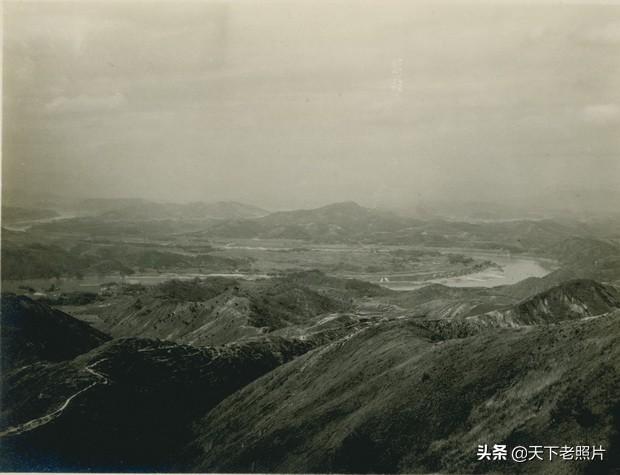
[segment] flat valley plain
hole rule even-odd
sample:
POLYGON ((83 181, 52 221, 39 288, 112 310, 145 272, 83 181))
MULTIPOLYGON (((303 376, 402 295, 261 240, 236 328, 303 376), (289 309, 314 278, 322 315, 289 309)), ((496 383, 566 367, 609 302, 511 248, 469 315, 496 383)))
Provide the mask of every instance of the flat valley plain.
MULTIPOLYGON (((210 240, 210 255, 231 263, 230 267, 213 273, 208 266, 195 266, 182 264, 158 266, 154 268, 140 267, 128 274, 116 272, 74 276, 68 275, 57 278, 31 278, 4 281, 5 289, 15 291, 26 285, 43 293, 53 285, 60 291, 97 291, 103 283, 116 282, 153 284, 172 279, 183 279, 222 276, 236 277, 249 279, 266 278, 283 273, 299 270, 319 270, 338 277, 358 279, 379 284, 395 290, 402 290, 418 288, 429 283, 439 283, 455 286, 490 286, 516 282, 528 277, 542 277, 558 267, 554 260, 531 256, 513 256, 501 251, 487 251, 471 249, 439 249, 428 247, 404 246, 387 246, 368 244, 345 244, 339 245, 319 244, 309 245, 302 241, 260 240, 210 240)), ((153 252, 171 252, 190 259, 196 257, 195 249, 169 243, 124 241, 117 244, 128 248, 146 246, 153 252)))

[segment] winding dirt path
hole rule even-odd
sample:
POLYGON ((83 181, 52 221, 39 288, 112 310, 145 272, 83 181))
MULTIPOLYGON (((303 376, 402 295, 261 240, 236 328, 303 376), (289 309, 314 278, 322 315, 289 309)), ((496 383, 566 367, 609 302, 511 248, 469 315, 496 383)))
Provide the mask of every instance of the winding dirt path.
POLYGON ((75 398, 97 385, 105 385, 109 383, 109 379, 103 374, 95 370, 94 367, 106 359, 104 359, 97 361, 86 367, 83 370, 97 377, 99 379, 67 398, 59 408, 50 413, 38 418, 30 420, 17 426, 11 427, 1 432, 0 433, 0 437, 15 435, 30 431, 42 426, 58 418, 75 398))

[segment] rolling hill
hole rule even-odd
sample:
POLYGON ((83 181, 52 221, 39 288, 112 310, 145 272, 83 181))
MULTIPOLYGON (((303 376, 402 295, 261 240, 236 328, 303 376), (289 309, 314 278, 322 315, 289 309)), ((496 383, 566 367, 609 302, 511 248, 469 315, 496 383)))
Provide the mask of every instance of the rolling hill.
POLYGON ((495 222, 475 222, 453 221, 435 218, 424 220, 416 219, 381 210, 365 208, 353 202, 343 202, 312 209, 285 211, 272 213, 260 218, 233 220, 214 225, 204 231, 205 235, 230 238, 294 239, 324 242, 367 242, 389 244, 413 244, 440 247, 474 247, 482 249, 501 249, 513 252, 526 252, 544 254, 563 240, 584 234, 583 230, 578 224, 538 219, 495 222))
MULTIPOLYGON (((3 312, 25 319, 40 315, 63 322, 62 332, 88 342, 52 361, 41 352, 3 376, 0 462, 5 470, 189 471, 213 472, 370 473, 486 472, 497 468, 488 462, 478 462, 474 455, 478 444, 530 445, 535 440, 572 444, 595 443, 607 448, 609 457, 604 464, 582 463, 572 465, 573 473, 603 473, 617 465, 620 350, 620 315, 617 290, 592 281, 572 281, 507 307, 520 316, 502 325, 489 325, 477 318, 431 318, 405 310, 387 311, 379 304, 401 295, 371 284, 332 278, 318 272, 304 272, 264 281, 244 282, 224 278, 184 282, 173 281, 148 289, 135 286, 112 297, 129 304, 166 306, 162 314, 173 322, 156 339, 181 326, 194 304, 200 306, 194 325, 208 325, 219 319, 241 329, 256 324, 255 318, 273 324, 267 333, 220 333, 222 345, 196 340, 193 345, 179 344, 190 333, 171 336, 167 340, 127 337, 107 341, 107 337, 65 314, 28 299, 3 296, 3 312), (249 309, 241 319, 226 311, 245 298, 249 309)), ((128 333, 146 335, 159 320, 109 306, 102 317, 128 333)), ((431 285, 410 295, 412 306, 447 298, 484 297, 484 289, 454 289, 431 285)), ((36 347, 42 335, 35 332, 3 332, 3 336, 26 348, 36 347)), ((564 473, 558 463, 529 465, 533 473, 564 473)))
POLYGON ((332 241, 347 241, 353 239, 367 238, 372 235, 395 231, 407 226, 407 222, 411 221, 391 213, 365 208, 353 202, 337 203, 314 209, 275 212, 261 218, 250 220, 241 220, 214 226, 208 233, 216 236, 248 238, 256 237, 265 238, 296 239, 332 241))
MULTIPOLYGON (((615 451, 604 464, 589 461, 571 465, 571 473, 606 473, 619 462, 617 454, 620 398, 617 391, 620 369, 620 311, 596 318, 562 322, 551 329, 539 326, 491 330, 452 340, 435 340, 414 320, 402 319, 370 327, 348 338, 313 351, 265 375, 223 401, 194 426, 196 441, 188 452, 189 469, 208 472, 371 473, 477 473, 498 470, 494 462, 476 461, 475 451, 478 444, 530 445, 535 442, 577 445, 596 442, 615 451)), ((528 464, 528 473, 565 473, 561 459, 553 462, 528 464)), ((518 473, 522 466, 506 462, 501 469, 518 473)))
POLYGON ((604 285, 591 280, 571 280, 537 294, 517 304, 505 309, 494 310, 483 315, 475 316, 469 318, 505 325, 526 325, 555 323, 559 321, 599 316, 620 308, 620 292, 613 287, 604 285))
POLYGON ((252 281, 217 277, 184 281, 172 280, 153 287, 129 287, 126 292, 121 285, 117 294, 107 300, 105 305, 95 304, 83 307, 77 315, 81 313, 98 315, 97 327, 116 337, 138 337, 155 338, 193 345, 217 345, 270 333, 289 326, 310 324, 314 318, 324 314, 348 311, 353 305, 348 290, 334 285, 313 289, 304 280, 302 273, 295 278, 277 278, 252 281))
POLYGON ((9 231, 3 234, 1 254, 2 258, 2 278, 9 280, 47 278, 61 276, 83 276, 87 274, 104 274, 120 273, 128 275, 137 271, 175 269, 201 269, 212 272, 231 271, 248 265, 249 260, 216 256, 209 253, 213 250, 206 244, 192 253, 179 249, 172 249, 165 245, 151 245, 143 243, 119 243, 99 237, 99 243, 92 240, 83 240, 78 242, 66 241, 36 241, 42 237, 26 232, 18 233, 9 231))
POLYGON ((582 237, 573 237, 563 240, 551 247, 548 252, 562 263, 569 264, 594 264, 597 260, 604 259, 614 256, 620 256, 620 247, 610 242, 597 239, 582 237))
POLYGON ((123 206, 109 208, 98 215, 103 219, 110 220, 135 221, 172 219, 181 220, 204 220, 211 219, 220 220, 245 219, 266 216, 268 212, 255 206, 229 201, 222 201, 210 203, 197 202, 184 204, 168 203, 159 203, 141 200, 140 201, 123 206))
POLYGON ((46 219, 58 217, 59 215, 55 210, 42 208, 27 208, 8 206, 2 206, 1 218, 3 223, 15 223, 24 222, 42 219, 46 219))
MULTIPOLYGON (((86 324, 41 304, 21 308, 19 319, 34 318, 43 312, 63 321, 64 353, 53 361, 43 351, 39 360, 20 360, 27 365, 2 374, 2 410, 0 420, 0 464, 4 470, 87 471, 159 471, 174 470, 181 465, 182 453, 191 441, 191 424, 229 395, 263 374, 313 349, 344 337, 367 326, 366 322, 347 319, 314 324, 299 337, 267 336, 221 346, 197 347, 143 338, 122 338, 110 341, 93 330, 87 331, 87 345, 73 345, 74 327, 84 331, 86 324)), ((3 320, 3 345, 29 347, 39 344, 40 336, 34 332, 6 332, 3 320)), ((7 306, 16 304, 14 298, 5 296, 7 306)), ((45 333, 54 341, 57 335, 54 331, 45 333)))

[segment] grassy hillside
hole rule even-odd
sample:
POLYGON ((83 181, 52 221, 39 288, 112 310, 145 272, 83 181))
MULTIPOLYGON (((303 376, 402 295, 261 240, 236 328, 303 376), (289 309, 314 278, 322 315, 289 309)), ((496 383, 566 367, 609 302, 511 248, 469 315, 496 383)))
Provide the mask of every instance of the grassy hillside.
POLYGON ((494 310, 471 318, 502 325, 523 325, 555 323, 559 321, 599 316, 620 308, 620 292, 613 287, 603 285, 591 280, 571 280, 537 294, 505 309, 494 310))
MULTIPOLYGON (((330 287, 331 293, 324 288, 313 289, 305 282, 300 273, 291 279, 283 278, 248 281, 240 279, 214 278, 186 281, 169 281, 153 287, 140 287, 126 292, 122 286, 118 294, 108 299, 106 305, 95 304, 83 308, 80 312, 97 315, 100 322, 97 326, 115 336, 135 336, 162 339, 195 345, 217 345, 264 334, 293 325, 304 325, 311 322, 314 317, 334 312, 343 312, 352 308, 353 303, 347 290, 330 287)), ((361 284, 366 287, 372 284, 361 284)))
POLYGON ((2 373, 5 374, 20 366, 43 361, 58 361, 67 360, 92 349, 110 339, 108 336, 84 323, 60 311, 26 297, 11 295, 2 295, 0 313, 1 323, 2 373))
MULTIPOLYGON (((464 338, 435 342, 415 321, 401 320, 368 328, 345 340, 314 351, 270 373, 226 399, 195 426, 196 440, 190 466, 192 470, 229 472, 402 473, 456 472, 465 473, 497 470, 491 462, 476 462, 475 451, 478 444, 506 443, 510 445, 597 443, 610 449, 607 465, 583 462, 569 466, 572 473, 602 473, 618 463, 617 457, 620 397, 617 391, 620 372, 620 312, 603 317, 548 326, 487 331, 464 338)), ((502 465, 512 472, 567 473, 563 462, 502 465)))
POLYGON ((263 337, 218 347, 195 347, 147 339, 123 338, 106 343, 72 360, 54 364, 35 363, 8 374, 3 373, 0 437, 0 465, 7 470, 36 470, 167 471, 178 470, 182 465, 183 453, 191 441, 190 425, 226 397, 258 377, 312 349, 343 337, 365 326, 362 321, 357 326, 345 323, 337 326, 316 325, 301 337, 289 338, 278 336, 263 337))
POLYGON ((208 272, 231 271, 249 264, 249 259, 236 259, 212 255, 207 251, 189 252, 163 245, 147 245, 139 243, 125 243, 61 240, 48 240, 44 242, 33 241, 31 236, 26 236, 22 239, 9 234, 2 242, 2 278, 6 280, 15 280, 62 277, 82 277, 89 274, 103 275, 117 273, 128 275, 138 272, 167 270, 202 269, 208 272))

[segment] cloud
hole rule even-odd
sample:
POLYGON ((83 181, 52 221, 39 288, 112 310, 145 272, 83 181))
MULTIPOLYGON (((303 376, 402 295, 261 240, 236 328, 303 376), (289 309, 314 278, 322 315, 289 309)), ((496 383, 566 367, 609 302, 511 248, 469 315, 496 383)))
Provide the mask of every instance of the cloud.
POLYGON ((584 118, 587 122, 604 125, 617 122, 620 120, 620 107, 615 104, 600 104, 598 105, 591 105, 584 108, 583 112, 584 118))
POLYGON ((75 113, 118 109, 123 107, 128 102, 123 94, 117 93, 109 95, 80 95, 72 97, 61 96, 54 99, 45 105, 46 112, 54 113, 75 113))

